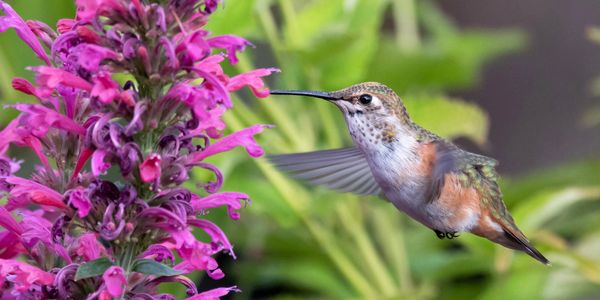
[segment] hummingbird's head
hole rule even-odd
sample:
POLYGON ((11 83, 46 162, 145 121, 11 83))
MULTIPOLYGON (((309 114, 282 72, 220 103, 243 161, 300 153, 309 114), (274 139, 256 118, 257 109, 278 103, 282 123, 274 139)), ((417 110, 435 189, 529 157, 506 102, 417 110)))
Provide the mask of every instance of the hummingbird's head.
POLYGON ((350 132, 355 139, 362 139, 367 138, 372 141, 381 141, 385 142, 393 139, 399 131, 410 127, 412 123, 400 98, 393 90, 383 84, 374 82, 365 82, 348 87, 337 91, 331 92, 306 91, 302 90, 273 90, 269 93, 277 95, 296 95, 313 97, 326 100, 334 104, 344 113, 350 132))

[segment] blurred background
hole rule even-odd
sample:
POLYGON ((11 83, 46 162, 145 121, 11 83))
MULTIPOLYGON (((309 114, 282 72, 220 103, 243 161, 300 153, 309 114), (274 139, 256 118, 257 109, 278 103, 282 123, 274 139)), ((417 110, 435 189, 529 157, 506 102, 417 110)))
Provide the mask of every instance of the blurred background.
MULTIPOLYGON (((259 67, 276 66, 283 72, 270 78, 270 87, 285 89, 335 90, 362 81, 381 81, 394 89, 403 99, 414 121, 469 150, 499 158, 505 202, 523 231, 554 264, 547 268, 524 254, 513 252, 468 234, 453 240, 438 240, 431 231, 406 217, 386 202, 370 197, 358 197, 303 185, 278 172, 264 159, 252 160, 240 149, 211 161, 222 167, 226 180, 225 190, 242 190, 250 195, 254 202, 242 211, 241 221, 229 221, 224 211, 214 210, 208 217, 220 224, 235 245, 237 261, 226 255, 219 258, 227 277, 217 283, 199 274, 196 279, 206 287, 236 284, 244 291, 232 297, 241 299, 600 299, 600 86, 600 28, 600 7, 595 0, 570 1, 550 0, 503 1, 363 0, 228 0, 211 18, 208 28, 215 34, 237 34, 257 45, 240 57, 240 63, 228 70, 231 74, 259 67)), ((340 114, 333 106, 311 99, 274 97, 258 100, 245 91, 238 95, 234 109, 225 117, 231 131, 257 123, 269 123, 277 126, 258 138, 268 153, 284 153, 343 147, 351 143, 340 114)), ((37 63, 34 56, 11 30, 0 36, 0 104, 24 100, 9 88, 12 76, 32 77, 24 68, 37 63)), ((7 1, 27 19, 38 19, 53 25, 61 17, 74 17, 72 1, 7 1)), ((13 114, 3 109, 0 120, 4 126, 13 114)), ((199 171, 194 175, 200 178, 207 175, 199 171)))

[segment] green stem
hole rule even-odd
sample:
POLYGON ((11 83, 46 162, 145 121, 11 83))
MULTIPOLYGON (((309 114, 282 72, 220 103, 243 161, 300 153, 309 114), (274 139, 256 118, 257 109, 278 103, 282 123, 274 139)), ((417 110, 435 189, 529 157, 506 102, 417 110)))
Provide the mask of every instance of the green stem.
POLYGON ((296 18, 295 8, 290 0, 279 0, 279 6, 281 10, 285 24, 288 30, 286 36, 284 36, 286 44, 289 45, 294 45, 294 42, 297 40, 296 37, 300 36, 296 18))
POLYGON ((418 28, 418 24, 416 14, 416 9, 415 0, 393 0, 393 11, 396 28, 396 42, 400 49, 404 51, 413 51, 419 48, 421 43, 418 28))
POLYGON ((378 242, 388 260, 391 262, 390 268, 395 271, 400 289, 406 294, 411 294, 414 288, 414 285, 408 265, 408 258, 406 253, 403 228, 399 222, 394 222, 395 219, 388 212, 386 207, 374 207, 371 211, 371 217, 378 242))
POLYGON ((392 280, 392 278, 389 274, 388 270, 381 259, 381 257, 377 252, 373 246, 373 243, 370 239, 362 222, 356 220, 360 219, 353 216, 349 206, 351 202, 338 202, 337 209, 338 215, 344 226, 351 235, 359 250, 370 273, 373 278, 373 282, 378 285, 378 290, 380 290, 382 295, 389 297, 396 295, 398 292, 396 286, 392 280))

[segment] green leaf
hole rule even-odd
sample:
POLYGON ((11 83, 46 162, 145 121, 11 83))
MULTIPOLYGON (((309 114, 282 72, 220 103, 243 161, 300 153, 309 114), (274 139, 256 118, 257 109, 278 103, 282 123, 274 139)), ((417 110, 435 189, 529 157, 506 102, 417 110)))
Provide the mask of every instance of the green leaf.
POLYGON ((179 275, 183 273, 183 271, 174 269, 168 266, 150 259, 140 259, 134 262, 133 271, 149 275, 162 276, 174 276, 179 275))
POLYGON ((103 274, 106 270, 114 264, 106 257, 102 257, 97 259, 83 264, 78 267, 75 277, 75 281, 82 279, 99 276, 103 274))

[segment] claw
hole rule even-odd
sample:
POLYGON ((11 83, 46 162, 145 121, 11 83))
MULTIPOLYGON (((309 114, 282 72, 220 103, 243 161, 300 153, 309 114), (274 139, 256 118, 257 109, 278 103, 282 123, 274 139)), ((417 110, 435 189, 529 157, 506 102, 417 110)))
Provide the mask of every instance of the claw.
POLYGON ((451 239, 452 239, 459 236, 457 233, 458 232, 446 232, 445 235, 446 238, 451 239))
POLYGON ((444 239, 446 236, 446 234, 440 231, 436 230, 434 230, 436 234, 439 239, 444 239))

